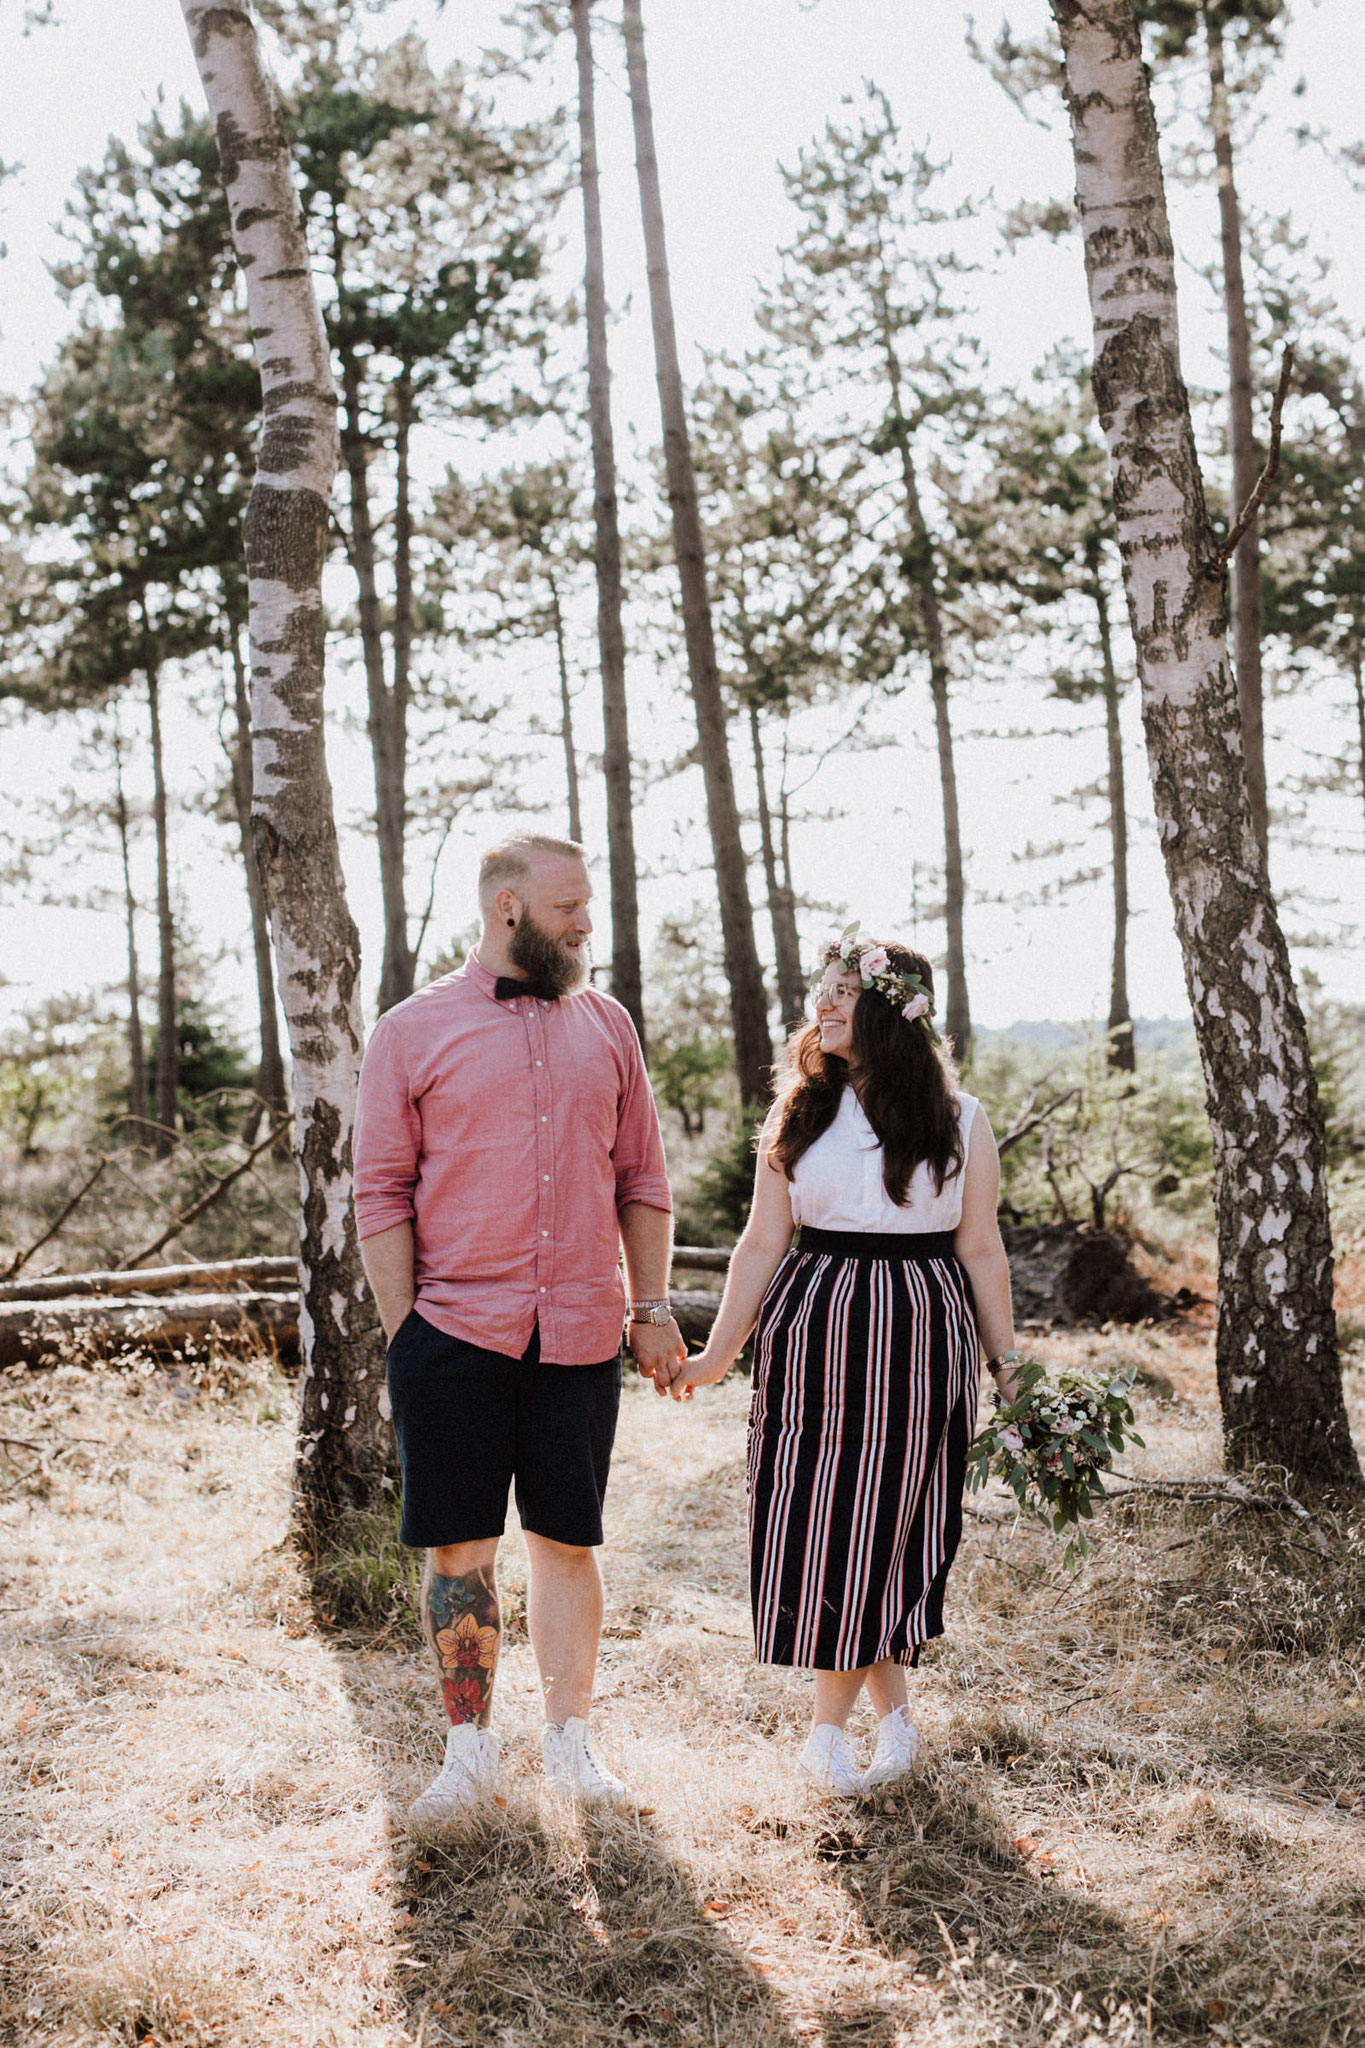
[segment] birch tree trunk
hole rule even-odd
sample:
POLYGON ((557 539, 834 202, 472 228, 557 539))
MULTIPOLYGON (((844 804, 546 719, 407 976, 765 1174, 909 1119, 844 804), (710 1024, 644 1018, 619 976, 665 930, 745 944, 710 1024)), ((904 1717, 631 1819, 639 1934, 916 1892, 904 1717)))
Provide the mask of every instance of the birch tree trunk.
POLYGON ((1127 984, 1126 941, 1129 917, 1128 844, 1125 777, 1119 709, 1119 686, 1114 662, 1108 598, 1097 564, 1093 564, 1092 592, 1099 634, 1107 748, 1107 794, 1110 818, 1112 895, 1114 923, 1111 962, 1111 987, 1107 1032, 1108 1063, 1118 1071, 1135 1072, 1135 1044, 1127 984))
POLYGON ((232 666, 236 728, 231 760, 232 783, 248 897, 258 1006, 261 1054, 254 1097, 243 1124, 242 1143, 253 1145, 264 1113, 278 1118, 288 1109, 270 944, 268 911, 252 828, 252 741, 248 684, 237 621, 229 616, 227 628, 232 666))
MULTIPOLYGON (((1214 141, 1220 220, 1224 305, 1228 342, 1232 476, 1231 525, 1251 496, 1262 465, 1254 430, 1250 329, 1244 284, 1241 216, 1235 180, 1230 113, 1226 85, 1222 29, 1211 6, 1203 6, 1210 84, 1210 125, 1214 141)), ((1264 754, 1262 664, 1263 612, 1259 516, 1252 516, 1231 564, 1232 621, 1237 691, 1241 720, 1246 782, 1252 821, 1263 860, 1268 856, 1268 797, 1264 754)))
POLYGON ((724 963, 728 983, 740 1098, 745 1105, 760 1103, 770 1095, 772 1052, 767 1016, 767 999, 754 936, 753 914, 728 745, 727 723, 717 664, 696 484, 686 419, 669 280, 661 196, 653 135, 640 0, 625 0, 623 26, 625 38, 674 552, 680 578, 684 632, 719 897, 724 963))
POLYGON ((167 796, 160 708, 160 677, 158 660, 149 654, 145 664, 153 777, 153 810, 155 841, 158 943, 158 1030, 154 1081, 155 1103, 154 1153, 162 1159, 173 1150, 178 1119, 178 1023, 176 993, 175 936, 170 894, 167 796))
POLYGON ((585 303, 588 352, 589 413, 594 472, 594 549, 598 602, 598 634, 603 702, 605 793, 612 923, 611 993, 628 1009, 644 1046, 645 1036, 625 665, 618 498, 611 412, 603 245, 597 151, 589 0, 571 0, 578 78, 581 179, 585 235, 585 303))
POLYGON ((1241 1468, 1268 1461, 1306 1482, 1360 1484, 1343 1401, 1335 1320, 1323 1126, 1304 1024, 1247 802, 1221 578, 1204 573, 1214 549, 1179 358, 1174 261, 1154 119, 1131 0, 1050 0, 1062 40, 1095 343, 1094 390, 1109 449, 1126 594, 1137 653, 1155 808, 1204 1072, 1214 1145, 1219 1254, 1218 1380, 1228 1461, 1241 1468))
POLYGON ((335 389, 285 133, 245 0, 180 0, 216 131, 234 244, 247 286, 249 319, 262 379, 263 430, 246 522, 253 741, 253 820, 294 1064, 296 1147, 300 1171, 300 1336, 303 1361, 295 1506, 304 1539, 320 1545, 344 1514, 374 1506, 387 1473, 389 1432, 379 1410, 383 1378, 376 1314, 362 1274, 352 1200, 352 1130, 363 1035, 358 935, 347 908, 324 745, 323 702, 325 621, 320 590, 338 445, 335 389))

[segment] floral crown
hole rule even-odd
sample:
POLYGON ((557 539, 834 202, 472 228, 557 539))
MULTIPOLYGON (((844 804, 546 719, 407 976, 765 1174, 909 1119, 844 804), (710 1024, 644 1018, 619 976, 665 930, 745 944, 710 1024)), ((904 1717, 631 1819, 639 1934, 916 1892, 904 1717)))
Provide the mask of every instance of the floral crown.
POLYGON ((933 999, 922 977, 912 972, 899 972, 893 967, 887 947, 878 943, 858 940, 859 922, 854 921, 839 937, 828 941, 821 952, 822 965, 812 977, 812 987, 819 985, 828 966, 836 961, 845 973, 857 971, 864 989, 874 989, 895 1006, 908 1022, 921 1021, 931 1041, 938 1045, 939 1036, 932 1023, 933 999))

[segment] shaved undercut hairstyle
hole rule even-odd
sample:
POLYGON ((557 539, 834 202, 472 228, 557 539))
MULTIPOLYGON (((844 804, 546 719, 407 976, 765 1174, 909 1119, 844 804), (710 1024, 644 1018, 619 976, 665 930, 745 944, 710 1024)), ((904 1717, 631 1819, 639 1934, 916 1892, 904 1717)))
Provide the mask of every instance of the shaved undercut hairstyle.
POLYGON ((498 891, 504 888, 518 889, 528 878, 535 855, 543 855, 559 859, 587 860, 584 848, 576 842, 543 834, 525 832, 511 834, 486 850, 481 858, 478 880, 479 905, 487 913, 498 891))

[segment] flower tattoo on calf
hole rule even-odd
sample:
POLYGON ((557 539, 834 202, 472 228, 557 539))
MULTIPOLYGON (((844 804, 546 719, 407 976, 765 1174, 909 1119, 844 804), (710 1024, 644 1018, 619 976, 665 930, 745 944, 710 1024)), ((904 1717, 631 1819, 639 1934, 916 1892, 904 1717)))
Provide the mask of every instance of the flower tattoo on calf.
POLYGON ((423 1629, 440 1671, 446 1714, 453 1725, 470 1722, 486 1727, 491 1714, 492 1694, 501 1636, 500 1613, 494 1567, 484 1567, 463 1575, 447 1577, 434 1571, 429 1562, 423 1584, 421 1606, 423 1629))

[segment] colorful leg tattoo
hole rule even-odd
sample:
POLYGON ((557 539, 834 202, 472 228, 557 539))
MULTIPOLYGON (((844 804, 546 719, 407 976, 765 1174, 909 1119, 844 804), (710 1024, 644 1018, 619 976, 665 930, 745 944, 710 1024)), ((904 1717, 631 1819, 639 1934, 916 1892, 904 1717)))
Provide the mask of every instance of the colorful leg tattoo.
POLYGON ((495 1671, 501 1640, 501 1621, 494 1566, 480 1567, 464 1575, 448 1577, 435 1572, 429 1557, 421 1593, 421 1615, 423 1630, 440 1672, 446 1712, 452 1725, 472 1722, 483 1728, 490 1720, 495 1671))

